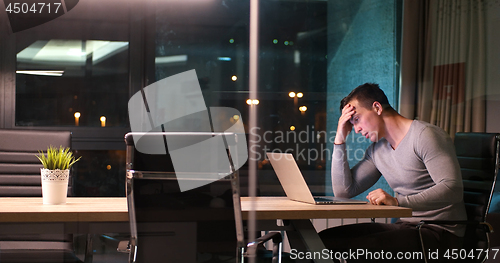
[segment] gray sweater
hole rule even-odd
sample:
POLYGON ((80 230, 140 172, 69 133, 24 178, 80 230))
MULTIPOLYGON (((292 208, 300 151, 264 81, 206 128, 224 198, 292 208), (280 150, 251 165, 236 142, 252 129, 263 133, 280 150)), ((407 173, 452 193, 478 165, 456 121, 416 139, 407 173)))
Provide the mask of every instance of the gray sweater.
MULTIPOLYGON (((453 144, 449 136, 440 128, 425 122, 414 120, 408 132, 395 150, 391 146, 384 138, 370 145, 367 149, 363 160, 350 169, 348 163, 345 144, 335 145, 332 158, 332 183, 335 196, 344 197, 353 197, 365 191, 377 182, 382 174, 390 186, 397 194, 397 199, 400 206, 412 208, 413 212, 411 218, 401 218, 402 222, 417 223, 421 220, 467 220, 463 200, 463 188, 460 169, 453 144)), ((463 236, 464 230, 463 226, 450 225, 443 228, 459 236, 463 236)))

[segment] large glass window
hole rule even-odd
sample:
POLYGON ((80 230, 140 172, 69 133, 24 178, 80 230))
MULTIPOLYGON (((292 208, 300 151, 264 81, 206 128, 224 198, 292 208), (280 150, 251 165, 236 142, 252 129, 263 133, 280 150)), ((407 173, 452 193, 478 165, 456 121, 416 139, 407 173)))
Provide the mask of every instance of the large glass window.
MULTIPOLYGON (((317 192, 324 192, 324 185, 325 158, 310 156, 313 152, 321 155, 326 146, 326 55, 327 1, 261 1, 261 25, 260 30, 258 127, 247 128, 247 133, 255 133, 259 139, 249 151, 256 151, 261 172, 259 176, 261 194, 283 194, 277 180, 265 158, 265 151, 289 151, 299 155, 297 161, 304 170, 319 171, 314 179, 317 192), (296 96, 290 96, 290 92, 294 92, 296 96)), ((196 70, 207 106, 221 106, 237 108, 242 114, 244 123, 248 120, 249 106, 246 101, 249 97, 248 77, 249 57, 249 1, 219 1, 190 3, 173 1, 174 2, 157 2, 156 13, 156 42, 155 77, 159 80, 190 69, 196 70)), ((240 171, 245 177, 246 170, 240 171)))
MULTIPOLYGON (((285 1, 261 0, 260 4, 259 25, 259 66, 257 118, 257 127, 247 127, 246 133, 256 135, 256 141, 250 142, 250 150, 257 154, 259 190, 264 195, 283 194, 276 177, 265 157, 266 152, 291 152, 314 193, 331 194, 329 175, 332 145, 339 113, 338 105, 341 98, 347 95, 355 87, 366 82, 378 82, 389 96, 393 106, 397 107, 397 78, 399 74, 394 62, 397 58, 399 41, 397 35, 399 6, 397 1, 285 1)), ((249 97, 248 77, 249 59, 249 1, 218 1, 196 2, 172 1, 156 3, 155 38, 156 53, 155 76, 159 80, 190 69, 196 70, 207 106, 221 106, 234 107, 242 113, 244 123, 248 120, 249 108, 246 101, 249 97)), ((350 163, 354 164, 363 157, 364 149, 370 142, 364 138, 352 134, 350 146, 350 163)), ((244 177, 247 170, 240 170, 244 177)), ((388 187, 381 181, 382 187, 388 187)))

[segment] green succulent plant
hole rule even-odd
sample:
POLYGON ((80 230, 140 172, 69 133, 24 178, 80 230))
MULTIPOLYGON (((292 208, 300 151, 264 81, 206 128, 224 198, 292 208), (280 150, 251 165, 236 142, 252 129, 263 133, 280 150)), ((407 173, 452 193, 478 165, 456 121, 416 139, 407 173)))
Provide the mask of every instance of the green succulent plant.
POLYGON ((55 170, 58 169, 63 170, 68 169, 82 157, 80 157, 76 160, 69 148, 65 148, 61 146, 57 150, 57 148, 49 145, 46 155, 43 151, 39 151, 39 154, 35 156, 40 160, 44 168, 51 170, 55 170))

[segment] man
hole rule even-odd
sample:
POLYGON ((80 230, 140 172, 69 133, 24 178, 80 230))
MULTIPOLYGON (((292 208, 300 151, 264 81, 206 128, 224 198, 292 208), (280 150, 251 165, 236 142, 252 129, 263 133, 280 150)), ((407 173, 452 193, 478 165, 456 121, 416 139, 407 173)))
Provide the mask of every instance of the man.
MULTIPOLYGON (((367 83, 356 88, 341 101, 341 115, 339 119, 332 160, 332 183, 335 196, 352 198, 373 186, 382 175, 398 196, 394 197, 381 189, 374 190, 366 197, 371 204, 399 206, 412 208, 414 215, 410 218, 402 218, 393 224, 368 223, 342 226, 325 230, 319 233, 328 249, 334 250, 357 249, 370 249, 375 252, 390 251, 394 253, 408 251, 416 252, 421 251, 418 232, 415 226, 422 220, 467 220, 463 200, 463 190, 460 169, 451 139, 442 129, 425 122, 407 119, 399 114, 390 106, 387 98, 377 84, 367 83), (352 129, 374 142, 366 150, 364 158, 350 170, 347 158, 345 139, 352 129)), ((459 246, 465 230, 462 226, 452 225, 445 226, 429 225, 422 230, 426 248, 438 248, 440 243, 449 246, 459 246)))

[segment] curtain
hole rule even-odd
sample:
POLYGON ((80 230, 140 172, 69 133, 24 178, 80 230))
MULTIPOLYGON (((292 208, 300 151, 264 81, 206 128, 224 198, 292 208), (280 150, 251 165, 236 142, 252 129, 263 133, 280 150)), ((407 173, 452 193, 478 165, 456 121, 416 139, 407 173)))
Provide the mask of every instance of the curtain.
POLYGON ((485 104, 486 84, 486 45, 484 4, 482 0, 426 0, 423 15, 427 19, 422 23, 421 52, 418 62, 419 74, 417 78, 417 118, 434 124, 442 128, 452 136, 457 132, 484 132, 486 128, 486 108, 485 104))

